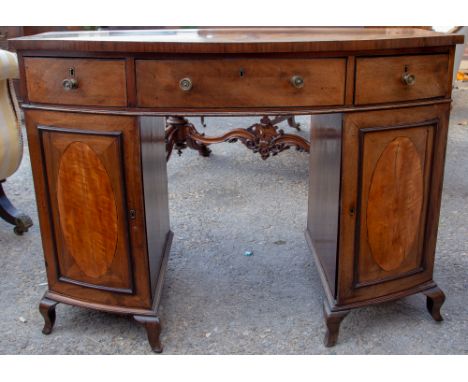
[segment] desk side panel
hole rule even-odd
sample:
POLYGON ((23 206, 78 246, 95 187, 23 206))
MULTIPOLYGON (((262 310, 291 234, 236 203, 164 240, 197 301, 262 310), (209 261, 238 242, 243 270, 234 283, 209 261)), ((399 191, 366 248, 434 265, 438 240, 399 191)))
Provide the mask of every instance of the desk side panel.
POLYGON ((151 289, 154 294, 163 262, 170 230, 169 217, 167 173, 165 142, 165 117, 140 117, 139 121, 141 138, 141 148, 144 192, 147 244, 148 242, 149 263, 151 282, 151 289))
POLYGON ((329 290, 335 297, 336 285, 337 253, 337 246, 339 223, 340 174, 341 160, 341 146, 342 114, 332 114, 328 115, 311 116, 311 140, 309 174, 309 198, 308 209, 307 234, 316 256, 317 266, 321 266, 321 272, 325 277, 329 290))

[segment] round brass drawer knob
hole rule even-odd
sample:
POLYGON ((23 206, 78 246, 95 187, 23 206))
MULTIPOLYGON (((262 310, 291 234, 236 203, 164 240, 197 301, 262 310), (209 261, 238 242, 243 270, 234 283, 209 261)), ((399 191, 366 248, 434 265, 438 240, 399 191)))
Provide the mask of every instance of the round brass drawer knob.
POLYGON ((79 88, 78 87, 78 82, 74 79, 66 79, 62 81, 62 85, 65 91, 68 91, 79 88))
POLYGON ((298 75, 295 75, 291 77, 290 81, 293 86, 298 89, 304 87, 304 81, 303 77, 298 75))
POLYGON ((181 90, 186 92, 191 90, 193 86, 192 80, 190 78, 186 77, 187 78, 182 78, 179 82, 179 86, 181 90))
POLYGON ((416 79, 415 75, 407 73, 404 73, 402 77, 402 80, 404 84, 411 86, 415 84, 416 80, 416 79))

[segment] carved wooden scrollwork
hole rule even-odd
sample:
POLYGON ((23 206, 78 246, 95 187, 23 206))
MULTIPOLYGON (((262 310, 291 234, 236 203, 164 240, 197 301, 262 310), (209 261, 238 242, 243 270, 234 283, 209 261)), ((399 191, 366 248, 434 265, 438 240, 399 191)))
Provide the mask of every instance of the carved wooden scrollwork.
POLYGON ((197 131, 193 124, 189 123, 185 118, 175 117, 169 117, 166 132, 167 158, 168 160, 175 146, 180 154, 181 150, 187 147, 198 150, 201 155, 208 156, 210 151, 207 146, 216 143, 228 142, 231 143, 239 141, 255 153, 259 153, 264 160, 292 147, 302 152, 309 152, 310 148, 310 143, 302 137, 291 134, 285 134, 284 131, 273 124, 271 119, 267 117, 263 117, 261 121, 245 129, 241 128, 234 129, 219 137, 209 137, 204 134, 197 131))

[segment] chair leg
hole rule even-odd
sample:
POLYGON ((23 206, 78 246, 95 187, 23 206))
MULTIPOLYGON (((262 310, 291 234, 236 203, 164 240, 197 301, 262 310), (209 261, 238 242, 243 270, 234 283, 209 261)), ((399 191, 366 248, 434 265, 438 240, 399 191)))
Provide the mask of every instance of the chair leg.
POLYGON ((17 235, 21 235, 29 229, 33 224, 31 218, 27 215, 22 212, 17 210, 12 204, 5 194, 2 185, 4 181, 0 181, 0 217, 9 223, 15 226, 14 231, 17 235))

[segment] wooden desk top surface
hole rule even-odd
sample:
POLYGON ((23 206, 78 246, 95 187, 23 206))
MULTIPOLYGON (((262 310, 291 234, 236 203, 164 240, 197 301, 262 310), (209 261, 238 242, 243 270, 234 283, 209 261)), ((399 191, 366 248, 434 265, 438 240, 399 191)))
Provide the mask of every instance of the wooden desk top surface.
POLYGON ((52 32, 12 39, 11 46, 18 50, 53 50, 99 52, 148 52, 171 53, 259 53, 314 52, 417 48, 431 46, 447 46, 463 43, 463 36, 459 35, 439 33, 420 29, 404 28, 291 28, 281 27, 255 28, 246 28, 177 29, 114 31, 52 32))

